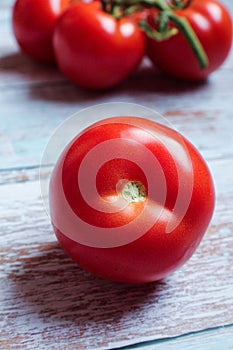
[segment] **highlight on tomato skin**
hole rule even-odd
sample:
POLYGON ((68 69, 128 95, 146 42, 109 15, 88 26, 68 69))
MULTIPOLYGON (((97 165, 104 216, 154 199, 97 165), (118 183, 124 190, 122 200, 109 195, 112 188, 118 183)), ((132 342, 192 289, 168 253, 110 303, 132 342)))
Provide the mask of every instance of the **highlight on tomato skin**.
POLYGON ((52 174, 50 182, 50 211, 53 228, 59 242, 70 257, 82 268, 97 276, 114 281, 130 283, 148 283, 164 278, 184 264, 193 254, 200 243, 209 224, 214 210, 215 197, 213 181, 207 165, 198 151, 189 141, 176 131, 153 121, 138 117, 120 116, 100 121, 90 126, 74 138, 59 157, 52 174))
POLYGON ((33 59, 45 63, 54 63, 55 59, 52 41, 53 31, 58 18, 63 11, 70 5, 72 0, 16 0, 13 7, 12 14, 12 23, 14 35, 18 44, 23 52, 33 59))
POLYGON ((54 32, 53 39, 53 43, 56 59, 58 66, 65 77, 75 84, 85 88, 94 90, 111 88, 125 80, 130 74, 134 72, 141 62, 145 54, 145 38, 143 34, 135 21, 130 18, 124 17, 120 19, 116 19, 110 14, 105 12, 94 3, 90 3, 78 2, 65 11, 58 20, 54 32))
POLYGON ((233 24, 231 15, 226 7, 220 1, 212 0, 193 0, 188 7, 182 10, 173 11, 178 17, 186 19, 190 25, 199 40, 208 59, 208 63, 205 68, 201 68, 194 54, 190 45, 182 33, 180 32, 166 40, 158 41, 148 38, 147 41, 147 55, 156 67, 163 73, 170 77, 188 81, 202 81, 207 79, 209 75, 218 69, 224 62, 229 55, 233 39, 233 24))

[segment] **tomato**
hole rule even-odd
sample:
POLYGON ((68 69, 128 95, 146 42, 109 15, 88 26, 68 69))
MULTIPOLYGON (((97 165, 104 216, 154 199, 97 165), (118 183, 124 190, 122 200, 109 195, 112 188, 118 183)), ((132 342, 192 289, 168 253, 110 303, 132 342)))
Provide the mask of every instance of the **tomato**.
POLYGON ((133 20, 126 18, 117 20, 109 14, 103 11, 92 4, 83 3, 79 3, 66 10, 58 21, 55 29, 53 42, 57 60, 59 66, 64 75, 74 83, 86 88, 95 89, 103 89, 114 86, 119 83, 135 70, 139 64, 145 52, 145 39, 143 34, 133 20))
POLYGON ((59 15, 69 4, 72 0, 17 0, 14 5, 13 10, 13 16, 12 18, 14 35, 23 52, 32 58, 44 62, 54 62, 54 54, 52 44, 52 36, 55 24, 59 15))
POLYGON ((191 48, 183 34, 179 33, 166 40, 159 42, 148 38, 147 53, 152 62, 163 72, 174 77, 189 80, 203 80, 211 73, 217 69, 225 60, 230 50, 232 42, 232 20, 230 15, 224 6, 216 0, 193 0, 187 8, 182 10, 176 10, 174 14, 187 19, 201 43, 208 58, 209 62, 206 68, 202 69, 199 65, 195 56, 191 48))
POLYGON ((144 283, 158 280, 166 276, 178 268, 190 258, 199 244, 209 224, 214 208, 215 197, 212 177, 205 162, 199 153, 189 141, 172 129, 147 119, 136 117, 119 116, 100 121, 88 127, 73 139, 60 156, 53 171, 50 182, 50 205, 51 219, 55 233, 61 245, 69 255, 79 266, 97 276, 116 281, 132 283, 144 283))

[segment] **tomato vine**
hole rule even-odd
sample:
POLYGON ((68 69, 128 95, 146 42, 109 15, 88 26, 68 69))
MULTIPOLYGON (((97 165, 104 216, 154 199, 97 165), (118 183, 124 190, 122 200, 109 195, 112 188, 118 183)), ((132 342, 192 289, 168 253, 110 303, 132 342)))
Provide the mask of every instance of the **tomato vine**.
POLYGON ((191 48, 201 69, 208 67, 209 61, 204 49, 199 39, 186 18, 181 16, 176 15, 175 11, 185 9, 191 5, 192 0, 176 0, 169 3, 164 0, 116 0, 112 1, 106 0, 101 1, 104 11, 118 18, 134 13, 136 11, 146 8, 153 8, 159 11, 154 16, 152 25, 146 18, 138 24, 148 37, 149 37, 157 41, 162 41, 176 35, 179 30, 183 34, 191 48))

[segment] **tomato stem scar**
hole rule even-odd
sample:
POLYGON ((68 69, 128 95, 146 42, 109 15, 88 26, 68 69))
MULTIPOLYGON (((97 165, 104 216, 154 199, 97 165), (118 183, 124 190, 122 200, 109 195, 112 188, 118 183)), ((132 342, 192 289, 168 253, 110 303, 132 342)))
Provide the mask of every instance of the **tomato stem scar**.
POLYGON ((122 191, 121 192, 122 197, 128 202, 130 203, 137 202, 144 202, 146 199, 147 198, 145 186, 140 182, 138 181, 128 181, 123 187, 122 191))

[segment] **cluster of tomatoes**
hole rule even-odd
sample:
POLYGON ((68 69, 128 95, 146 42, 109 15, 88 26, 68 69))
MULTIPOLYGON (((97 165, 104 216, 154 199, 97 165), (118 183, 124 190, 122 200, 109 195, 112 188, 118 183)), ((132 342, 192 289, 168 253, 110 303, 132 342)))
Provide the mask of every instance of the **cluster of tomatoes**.
POLYGON ((47 63, 55 62, 63 74, 74 83, 86 88, 95 89, 105 89, 116 85, 128 77, 138 66, 146 54, 159 70, 172 77, 189 80, 201 80, 205 78, 222 64, 230 51, 232 40, 232 19, 226 8, 216 0, 173 0, 169 1, 163 0, 139 1, 119 0, 115 1, 109 0, 96 1, 64 0, 16 0, 13 10, 13 28, 16 39, 22 50, 32 58, 47 63))

